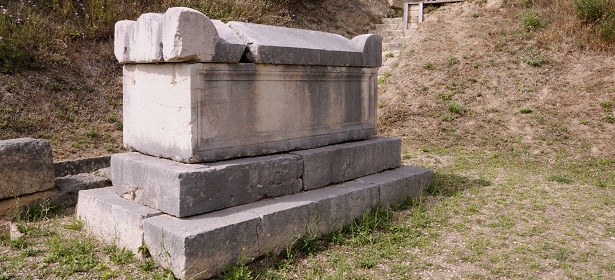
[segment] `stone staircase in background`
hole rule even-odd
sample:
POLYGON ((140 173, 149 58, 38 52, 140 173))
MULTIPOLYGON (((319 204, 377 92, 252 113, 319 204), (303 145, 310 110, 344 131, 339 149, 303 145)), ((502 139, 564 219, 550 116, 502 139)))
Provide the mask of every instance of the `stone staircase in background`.
POLYGON ((380 76, 387 72, 391 71, 398 59, 401 50, 404 44, 415 30, 415 26, 409 26, 409 29, 404 31, 404 27, 403 18, 399 17, 399 18, 382 18, 382 24, 375 24, 373 30, 369 31, 370 34, 378 34, 382 36, 382 59, 383 63, 378 73, 380 76))

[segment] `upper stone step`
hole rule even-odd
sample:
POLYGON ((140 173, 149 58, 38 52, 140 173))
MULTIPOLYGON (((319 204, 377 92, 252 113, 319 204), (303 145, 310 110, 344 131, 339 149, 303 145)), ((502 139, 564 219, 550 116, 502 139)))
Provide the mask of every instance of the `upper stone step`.
POLYGON ((403 18, 399 17, 397 18, 383 18, 382 21, 385 24, 402 24, 403 22, 403 18))
POLYGON ((380 35, 365 34, 349 39, 336 34, 306 30, 238 22, 225 23, 215 20, 210 20, 207 16, 196 10, 182 7, 175 7, 167 10, 164 14, 150 13, 141 15, 137 21, 124 20, 116 23, 114 53, 120 63, 203 62, 234 63, 247 62, 267 64, 379 67, 382 62, 380 58, 382 40, 380 35))

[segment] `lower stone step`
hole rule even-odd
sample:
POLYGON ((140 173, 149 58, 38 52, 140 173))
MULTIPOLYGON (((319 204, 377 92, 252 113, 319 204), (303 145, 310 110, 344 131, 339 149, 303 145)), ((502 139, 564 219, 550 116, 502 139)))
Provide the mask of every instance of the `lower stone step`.
POLYGON ((155 261, 168 268, 180 279, 204 279, 214 276, 232 264, 241 261, 249 261, 266 254, 280 252, 302 237, 313 238, 343 227, 364 213, 380 205, 387 207, 403 202, 407 198, 420 196, 432 180, 433 174, 429 169, 407 166, 402 166, 398 168, 367 176, 345 183, 291 195, 269 199, 187 218, 177 218, 121 198, 110 188, 80 191, 77 215, 84 223, 84 228, 99 239, 125 247, 137 253, 139 247, 146 246, 155 261))

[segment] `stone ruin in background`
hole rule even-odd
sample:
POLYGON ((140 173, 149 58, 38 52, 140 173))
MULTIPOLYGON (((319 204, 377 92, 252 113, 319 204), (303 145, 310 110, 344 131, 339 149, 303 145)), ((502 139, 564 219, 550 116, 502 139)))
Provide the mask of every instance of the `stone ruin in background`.
POLYGON ((247 261, 266 254, 280 252, 302 237, 313 238, 342 227, 378 205, 389 206, 419 195, 432 179, 432 172, 425 169, 401 165, 401 140, 393 138, 376 137, 377 89, 377 71, 381 63, 381 37, 376 35, 361 35, 350 40, 336 34, 246 23, 211 20, 198 11, 186 8, 171 8, 164 14, 145 13, 136 21, 121 21, 116 24, 115 55, 124 66, 124 145, 133 152, 113 155, 111 161, 112 187, 80 192, 77 213, 88 231, 101 240, 138 252, 140 246, 146 246, 154 259, 183 279, 201 279, 211 277, 237 261, 247 261))

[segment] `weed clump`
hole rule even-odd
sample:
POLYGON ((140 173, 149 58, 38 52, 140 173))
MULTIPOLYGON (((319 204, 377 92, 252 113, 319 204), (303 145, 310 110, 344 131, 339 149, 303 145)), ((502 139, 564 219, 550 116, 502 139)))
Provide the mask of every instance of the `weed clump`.
POLYGON ((540 16, 536 11, 532 10, 525 11, 522 15, 521 19, 524 26, 527 31, 533 31, 543 27, 544 26, 544 22, 540 17, 540 16))
POLYGON ((576 15, 579 20, 595 29, 602 40, 608 43, 615 42, 615 2, 607 0, 575 0, 573 3, 573 7, 576 15))

